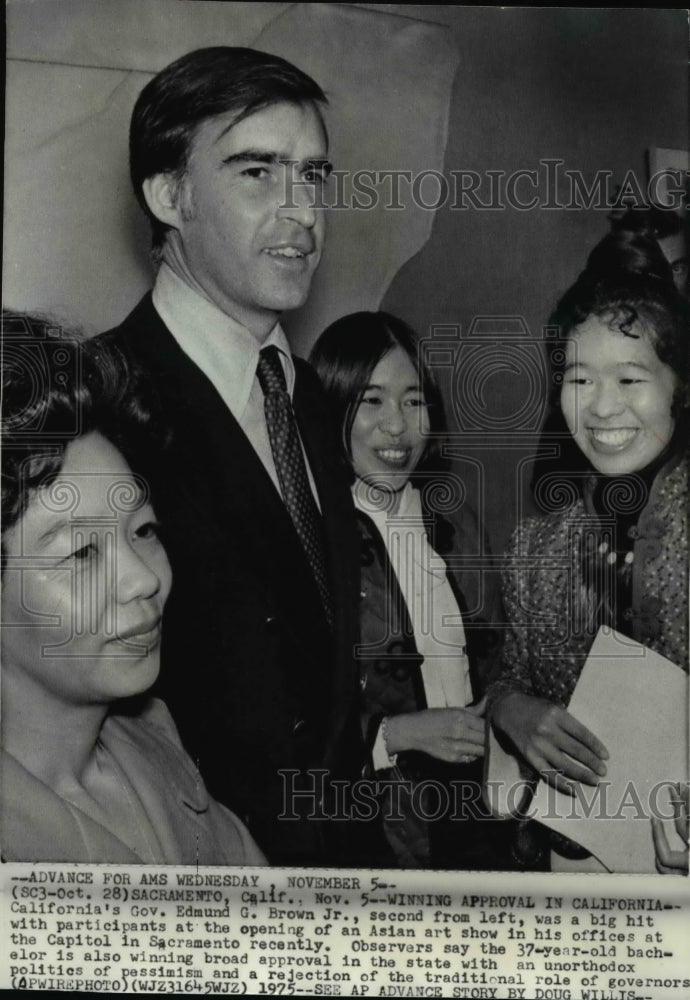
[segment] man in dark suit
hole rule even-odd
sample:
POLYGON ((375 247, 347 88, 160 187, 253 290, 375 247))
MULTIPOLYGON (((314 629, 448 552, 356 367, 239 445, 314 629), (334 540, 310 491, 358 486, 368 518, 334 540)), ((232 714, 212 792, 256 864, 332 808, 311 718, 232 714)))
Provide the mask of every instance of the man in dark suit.
POLYGON ((329 807, 319 792, 333 778, 357 778, 362 763, 354 710, 356 674, 352 664, 358 598, 357 539, 349 493, 336 463, 329 418, 316 376, 306 363, 292 357, 278 319, 283 311, 303 305, 322 252, 325 231, 321 189, 329 170, 326 132, 321 111, 326 98, 315 82, 286 61, 249 49, 218 47, 191 52, 160 72, 142 91, 133 113, 130 135, 130 166, 135 191, 152 224, 154 253, 159 264, 154 288, 119 327, 101 337, 124 351, 152 380, 173 434, 166 485, 152 473, 153 501, 164 528, 175 579, 164 628, 161 690, 212 794, 240 813, 273 864, 352 863, 340 846, 345 838, 328 836, 350 824, 321 822, 329 807))

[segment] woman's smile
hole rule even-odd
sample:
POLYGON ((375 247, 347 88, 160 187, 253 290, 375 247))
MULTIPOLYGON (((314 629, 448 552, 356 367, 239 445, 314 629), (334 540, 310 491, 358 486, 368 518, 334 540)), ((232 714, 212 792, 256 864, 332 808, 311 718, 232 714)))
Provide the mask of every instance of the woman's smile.
POLYGON ((625 449, 633 440, 636 436, 638 432, 637 428, 612 428, 610 429, 591 427, 589 431, 594 449, 605 454, 614 454, 625 449))
POLYGON ((561 406, 568 427, 576 443, 596 470, 604 475, 625 475, 642 470, 662 453, 672 439, 675 423, 673 406, 677 385, 676 374, 657 355, 651 333, 639 322, 635 322, 627 334, 613 327, 601 317, 592 316, 572 331, 566 350, 566 362, 561 397, 561 406))
POLYGON ((373 449, 375 453, 381 461, 395 467, 403 467, 407 465, 412 449, 408 447, 403 448, 395 446, 377 449, 373 449))

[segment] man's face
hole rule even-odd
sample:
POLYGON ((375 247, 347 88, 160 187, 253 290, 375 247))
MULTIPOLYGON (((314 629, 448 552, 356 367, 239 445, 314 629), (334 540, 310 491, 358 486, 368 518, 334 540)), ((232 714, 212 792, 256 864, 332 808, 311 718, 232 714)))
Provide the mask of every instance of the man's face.
POLYGON ((192 140, 186 173, 178 191, 176 227, 168 235, 164 258, 183 270, 185 277, 224 312, 242 323, 263 340, 282 312, 304 304, 323 249, 325 223, 321 189, 329 171, 324 130, 314 106, 282 103, 267 107, 233 125, 234 112, 203 121, 192 140))
POLYGON ((674 283, 681 293, 687 293, 688 275, 688 250, 683 232, 675 234, 658 240, 659 245, 672 270, 674 283))

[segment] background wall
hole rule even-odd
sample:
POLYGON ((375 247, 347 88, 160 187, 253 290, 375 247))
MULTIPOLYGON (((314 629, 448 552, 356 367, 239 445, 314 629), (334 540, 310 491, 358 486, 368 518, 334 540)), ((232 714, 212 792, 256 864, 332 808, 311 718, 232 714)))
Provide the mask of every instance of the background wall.
MULTIPOLYGON (((608 170, 619 184, 631 168, 643 185, 647 180, 645 156, 649 146, 688 149, 688 14, 682 10, 522 8, 384 5, 408 16, 417 12, 450 28, 460 57, 451 104, 445 170, 506 171, 538 169, 540 158, 560 158, 564 169, 579 170, 590 186, 598 170, 608 170)), ((464 342, 476 317, 522 317, 531 334, 537 336, 559 294, 575 279, 593 245, 609 229, 605 210, 453 210, 448 203, 436 211, 432 236, 420 252, 400 270, 384 298, 383 308, 403 316, 423 333, 433 324, 460 324, 464 342)), ((465 429, 458 441, 472 457, 482 452, 485 481, 481 497, 495 550, 502 548, 515 521, 528 505, 530 465, 522 463, 535 448, 535 437, 527 428, 534 414, 533 397, 538 360, 530 365, 527 351, 520 351, 519 323, 486 320, 477 335, 488 347, 471 355, 476 368, 459 379, 459 387, 476 395, 471 413, 459 413, 465 429), (503 328, 518 339, 503 338, 503 352, 492 349, 492 333, 503 328), (484 431, 477 451, 477 433, 467 433, 468 425, 481 423, 483 413, 484 431)), ((460 425, 454 411, 468 408, 456 392, 449 408, 456 428, 460 425)), ((523 201, 533 192, 522 187, 523 201)))
MULTIPOLYGON (((119 320, 150 283, 147 227, 130 193, 126 165, 125 126, 135 97, 151 74, 185 51, 206 44, 248 44, 289 57, 324 84, 331 98, 331 129, 336 167, 348 169, 475 170, 486 181, 488 171, 540 170, 540 159, 559 159, 591 184, 598 171, 607 170, 620 182, 630 168, 645 183, 645 151, 651 146, 688 148, 688 14, 679 10, 456 7, 443 5, 230 3, 183 0, 9 0, 8 11, 7 167, 5 181, 5 295, 10 306, 49 309, 93 332, 119 320)), ((573 280, 591 247, 608 228, 605 209, 452 209, 450 200, 435 212, 406 205, 405 211, 332 211, 328 249, 307 308, 287 320, 295 350, 305 355, 323 324, 346 312, 379 305, 407 319, 423 336, 437 330, 430 347, 445 389, 456 440, 457 470, 484 514, 494 550, 500 550, 528 503, 529 460, 538 443, 545 388, 541 349, 532 344, 559 293, 573 280)))
MULTIPOLYGON (((118 323, 151 284, 148 225, 136 203, 128 177, 127 135, 133 102, 152 75, 189 50, 216 45, 248 45, 294 62, 317 80, 330 98, 326 117, 331 137, 330 154, 339 171, 402 169, 416 173, 429 167, 442 168, 450 93, 457 57, 448 29, 419 20, 342 4, 245 3, 181 0, 10 0, 8 7, 8 49, 4 290, 6 303, 18 308, 41 309, 92 334, 118 323)), ((330 214, 330 237, 306 306, 286 320, 295 350, 306 353, 318 332, 357 303, 360 308, 376 308, 396 271, 430 236, 432 213, 416 207, 410 197, 398 214, 387 212, 381 202, 366 211, 333 210, 330 214)), ((347 185, 336 197, 345 205, 349 196, 347 185)))

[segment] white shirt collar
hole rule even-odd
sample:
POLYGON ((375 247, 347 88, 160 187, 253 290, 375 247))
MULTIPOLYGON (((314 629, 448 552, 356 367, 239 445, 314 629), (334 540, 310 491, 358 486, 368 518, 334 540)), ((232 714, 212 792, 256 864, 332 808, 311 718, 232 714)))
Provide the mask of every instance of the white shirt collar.
POLYGON ((221 396, 235 418, 240 421, 245 411, 255 378, 260 349, 273 344, 279 349, 288 391, 292 397, 295 379, 295 370, 287 338, 278 322, 261 345, 249 330, 190 287, 164 262, 159 269, 153 291, 153 305, 174 338, 185 353, 207 376, 221 396))
MULTIPOLYGON (((356 479, 352 489, 355 506, 370 517, 382 538, 410 618, 416 646, 423 659, 421 670, 428 708, 463 707, 473 701, 462 617, 447 576, 447 568, 443 559, 435 553, 427 538, 422 515, 420 492, 408 481, 401 494, 398 511, 392 516, 376 500, 376 495, 360 480, 356 479)), ((381 741, 377 739, 374 749, 375 767, 386 767, 389 762, 381 741)))
POLYGON ((388 511, 388 495, 381 491, 373 491, 362 479, 356 478, 351 488, 356 508, 371 518, 379 529, 381 533, 385 535, 385 526, 394 519, 407 518, 413 521, 419 520, 420 530, 424 530, 422 518, 421 498, 418 490, 413 487, 410 481, 406 483, 399 496, 398 510, 393 514, 388 511))

